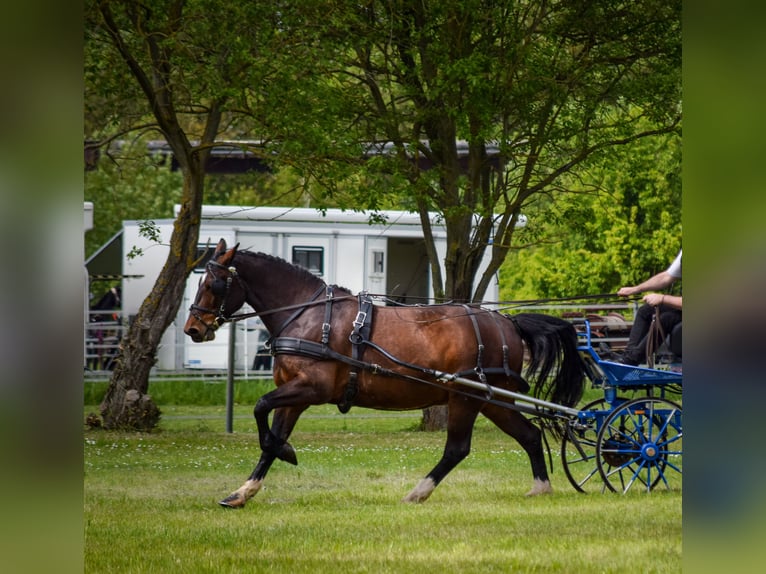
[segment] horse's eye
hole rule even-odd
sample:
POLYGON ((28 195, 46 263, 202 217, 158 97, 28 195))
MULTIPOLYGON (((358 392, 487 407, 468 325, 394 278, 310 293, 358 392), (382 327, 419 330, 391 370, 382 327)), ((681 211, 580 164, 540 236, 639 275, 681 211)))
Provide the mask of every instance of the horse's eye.
POLYGON ((218 297, 223 297, 226 293, 226 281, 222 279, 215 279, 211 286, 211 290, 214 295, 218 297))

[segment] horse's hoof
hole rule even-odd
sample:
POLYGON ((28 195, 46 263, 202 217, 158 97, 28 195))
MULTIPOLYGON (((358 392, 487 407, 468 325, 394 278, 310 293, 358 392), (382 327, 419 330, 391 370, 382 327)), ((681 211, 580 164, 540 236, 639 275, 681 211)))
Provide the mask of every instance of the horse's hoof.
POLYGON ((430 478, 424 478, 409 494, 402 499, 402 503, 411 503, 418 504, 423 502, 429 498, 436 486, 435 482, 430 478))
POLYGON ((539 479, 535 479, 531 490, 527 492, 525 496, 529 497, 547 494, 552 494, 553 492, 552 486, 548 480, 543 481, 539 479))
POLYGON ((298 465, 297 456, 293 448, 289 443, 285 442, 280 448, 277 454, 277 458, 283 461, 293 465, 298 465))
POLYGON ((244 498, 237 493, 233 493, 224 499, 219 501, 219 505, 225 508, 236 509, 244 507, 246 502, 244 498))

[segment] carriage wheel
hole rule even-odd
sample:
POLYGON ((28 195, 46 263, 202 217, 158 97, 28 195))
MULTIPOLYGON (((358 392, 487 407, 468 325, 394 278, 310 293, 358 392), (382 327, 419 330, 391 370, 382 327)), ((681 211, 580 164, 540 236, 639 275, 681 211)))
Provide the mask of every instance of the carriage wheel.
MULTIPOLYGON (((585 493, 598 492, 603 492, 606 488, 599 472, 596 456, 596 449, 598 434, 597 420, 595 417, 582 423, 578 421, 567 425, 562 442, 561 457, 564 470, 567 477, 572 485, 577 491, 585 493)), ((580 411, 608 411, 610 407, 608 402, 603 398, 587 403, 580 411)))
POLYGON ((660 485, 669 490, 681 487, 682 432, 681 419, 681 406, 662 398, 646 397, 632 400, 619 406, 607 418, 597 437, 596 458, 600 475, 609 490, 625 493, 634 485, 648 492, 660 485))

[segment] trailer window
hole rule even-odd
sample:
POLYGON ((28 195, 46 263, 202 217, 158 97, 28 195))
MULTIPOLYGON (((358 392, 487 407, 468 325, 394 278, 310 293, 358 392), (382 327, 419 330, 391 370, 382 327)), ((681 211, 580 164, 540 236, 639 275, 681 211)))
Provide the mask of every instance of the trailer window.
POLYGON ((212 258, 215 248, 214 244, 210 246, 206 245, 198 245, 196 256, 197 262, 195 266, 194 271, 199 272, 204 272, 207 264, 212 258))
POLYGON ((292 248, 292 263, 302 267, 317 275, 322 276, 324 272, 324 247, 296 246, 292 248))
POLYGON ((380 274, 384 273, 384 269, 385 253, 382 251, 372 251, 372 273, 380 274))

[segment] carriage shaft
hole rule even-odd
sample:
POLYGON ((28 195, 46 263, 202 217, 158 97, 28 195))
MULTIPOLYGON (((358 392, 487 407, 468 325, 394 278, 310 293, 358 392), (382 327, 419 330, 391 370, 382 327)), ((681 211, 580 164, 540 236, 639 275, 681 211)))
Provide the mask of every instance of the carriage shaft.
MULTIPOLYGON (((579 410, 519 393, 500 388, 445 372, 434 370, 433 373, 435 377, 444 382, 455 382, 475 389, 487 391, 488 393, 519 402, 533 405, 537 407, 541 407, 573 416, 578 416, 579 410)), ((513 408, 510 404, 508 408, 513 408)))

